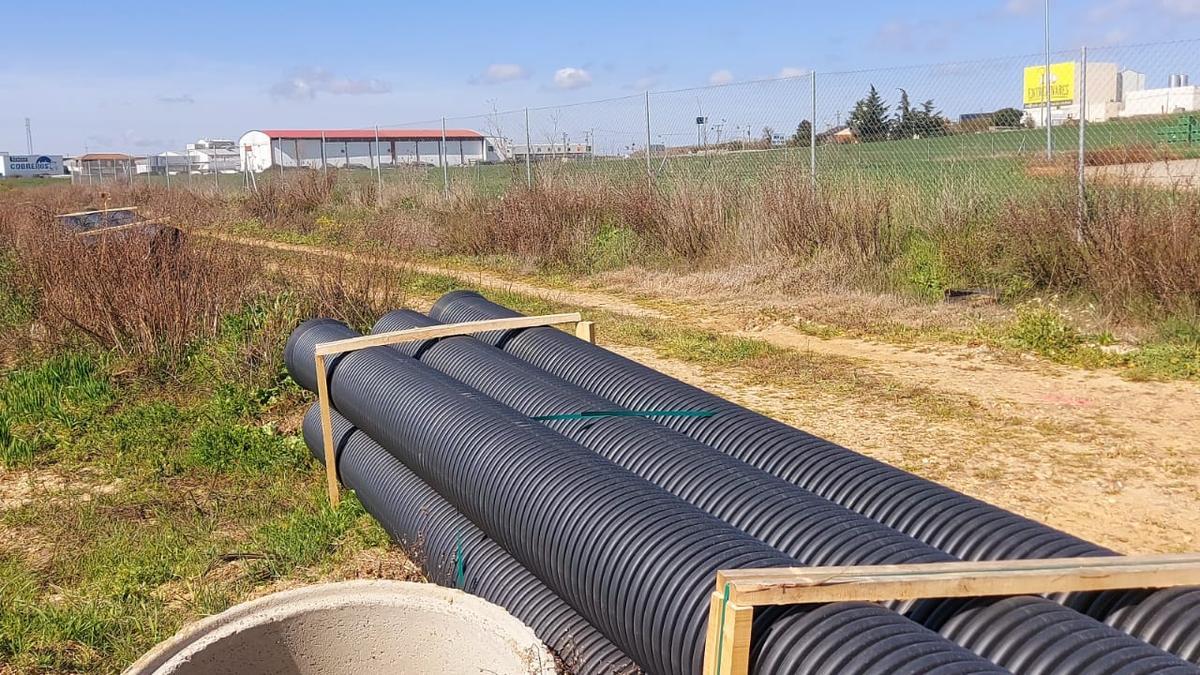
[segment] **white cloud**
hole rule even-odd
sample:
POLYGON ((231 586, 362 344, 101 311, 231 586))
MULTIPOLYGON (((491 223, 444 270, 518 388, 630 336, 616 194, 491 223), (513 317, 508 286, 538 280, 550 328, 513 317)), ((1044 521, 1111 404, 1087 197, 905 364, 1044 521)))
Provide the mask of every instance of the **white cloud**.
POLYGON ((294 100, 311 100, 321 93, 340 95, 357 95, 380 94, 391 91, 390 83, 376 79, 354 79, 338 76, 324 68, 314 67, 299 70, 283 80, 272 85, 269 92, 273 97, 294 100))
POLYGON ((627 88, 638 91, 644 91, 651 90, 657 87, 660 82, 660 78, 656 75, 645 75, 634 80, 627 88))
POLYGON ((586 70, 582 68, 570 67, 565 67, 557 70, 554 74, 553 78, 554 86, 561 89, 576 89, 588 86, 592 83, 592 75, 586 70))
POLYGON ((1167 11, 1178 15, 1189 16, 1200 16, 1200 0, 1160 0, 1161 6, 1167 11))
POLYGON ((778 74, 778 78, 790 78, 808 75, 809 71, 806 69, 788 66, 789 67, 782 67, 778 74))
POLYGON ((499 83, 525 79, 529 77, 528 71, 522 66, 518 64, 506 63, 496 63, 488 66, 482 74, 471 79, 471 82, 477 84, 495 84, 499 83))
POLYGON ((1041 4, 1041 0, 1005 0, 1003 10, 1006 13, 1016 15, 1022 15, 1031 13, 1041 4))
POLYGON ((185 93, 177 96, 165 95, 157 97, 157 100, 162 103, 171 104, 195 104, 195 99, 189 94, 185 93))
POLYGON ((729 69, 719 69, 711 73, 708 79, 710 85, 721 85, 728 84, 734 81, 734 75, 729 69))

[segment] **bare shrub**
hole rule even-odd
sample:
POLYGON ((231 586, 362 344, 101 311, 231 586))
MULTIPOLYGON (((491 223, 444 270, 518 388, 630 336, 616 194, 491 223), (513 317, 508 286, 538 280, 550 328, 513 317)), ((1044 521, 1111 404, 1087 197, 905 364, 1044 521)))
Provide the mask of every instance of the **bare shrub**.
POLYGON ((871 181, 851 179, 834 187, 814 187, 806 173, 785 169, 748 188, 750 206, 744 216, 760 234, 750 238, 777 251, 793 256, 811 256, 821 251, 831 252, 856 264, 868 266, 886 263, 899 252, 900 239, 893 215, 895 197, 892 192, 871 181))
POLYGON ((1129 184, 1114 187, 1106 186, 1089 191, 1087 218, 1081 230, 1072 185, 1061 185, 1009 203, 1001 212, 999 226, 1007 236, 1008 258, 1034 287, 1058 290, 1083 290, 1094 294, 1109 308, 1142 313, 1148 307, 1159 312, 1190 311, 1200 304, 1200 210, 1200 194, 1186 190, 1167 191, 1129 184))
POLYGON ((710 181, 699 180, 694 181, 682 181, 659 192, 635 190, 625 192, 624 209, 626 213, 636 210, 642 221, 639 228, 669 262, 700 262, 721 250, 734 250, 734 234, 741 200, 736 188, 710 181))
POLYGON ((133 230, 89 240, 82 239, 41 217, 5 222, 3 245, 15 254, 24 284, 37 292, 36 317, 45 327, 47 340, 63 343, 79 336, 124 355, 138 357, 142 363, 168 365, 179 362, 195 338, 215 334, 221 316, 240 307, 254 289, 259 263, 249 255, 211 242, 186 239, 177 244, 160 235, 133 230))
POLYGON ((331 202, 337 183, 337 173, 312 170, 297 170, 275 175, 262 175, 257 184, 257 188, 246 193, 242 201, 242 207, 246 214, 268 224, 278 223, 304 215, 311 216, 315 211, 331 202))

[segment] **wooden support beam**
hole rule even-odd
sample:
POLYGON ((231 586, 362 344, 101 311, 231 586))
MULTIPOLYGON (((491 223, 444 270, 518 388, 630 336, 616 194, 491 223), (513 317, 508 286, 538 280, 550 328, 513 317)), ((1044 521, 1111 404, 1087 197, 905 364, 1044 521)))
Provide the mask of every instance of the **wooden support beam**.
POLYGON ((331 409, 328 378, 326 371, 326 356, 373 347, 394 345, 398 343, 494 331, 574 323, 578 334, 582 323, 589 323, 589 334, 591 322, 583 322, 579 312, 558 314, 494 319, 421 327, 361 336, 317 344, 314 349, 320 413, 321 419, 328 495, 331 507, 337 508, 340 499, 335 450, 332 434, 331 409))
POLYGON ((591 321, 579 321, 576 325, 576 337, 591 343, 595 345, 595 324, 591 321))
POLYGON ((405 342, 494 331, 572 323, 581 322, 581 316, 578 312, 560 314, 537 316, 527 316, 438 325, 362 336, 316 345, 316 353, 325 355, 405 342))
POLYGON ((97 210, 84 211, 64 214, 58 214, 53 217, 57 218, 64 218, 84 216, 98 214, 104 214, 117 211, 126 211, 137 212, 139 207, 133 206, 129 207, 114 207, 97 210))
POLYGON ((332 426, 328 379, 326 371, 326 355, 318 353, 315 357, 316 372, 318 387, 320 418, 322 427, 324 458, 327 482, 327 491, 331 507, 336 509, 340 503, 339 484, 337 475, 336 456, 332 433, 332 426))
POLYGON ((704 675, 746 675, 749 671, 750 639, 753 615, 753 607, 730 602, 724 591, 712 593, 710 604, 707 645, 704 656, 703 671, 704 675))
POLYGON ((893 565, 719 570, 711 599, 703 675, 745 675, 748 671, 752 612, 754 606, 862 601, 868 602, 925 598, 1027 595, 1046 593, 1188 586, 1200 586, 1200 553, 1177 554, 893 565))
POLYGON ((936 563, 931 564, 728 570, 717 572, 717 588, 731 583, 731 601, 752 605, 770 605, 851 601, 875 601, 925 598, 995 596, 1194 585, 1200 585, 1200 554, 1170 554, 1149 556, 1123 556, 1028 560, 936 563))

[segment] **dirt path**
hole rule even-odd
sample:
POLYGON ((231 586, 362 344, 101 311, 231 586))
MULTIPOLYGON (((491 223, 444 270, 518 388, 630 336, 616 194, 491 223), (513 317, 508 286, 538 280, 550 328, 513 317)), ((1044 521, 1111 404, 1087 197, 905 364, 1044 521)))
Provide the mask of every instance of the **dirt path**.
MULTIPOLYGON (((632 316, 652 318, 668 318, 666 314, 607 294, 565 289, 552 289, 523 282, 480 270, 467 270, 408 261, 377 259, 371 262, 400 270, 410 270, 425 274, 443 274, 467 281, 481 288, 502 289, 566 304, 609 311, 632 316)), ((325 248, 268 241, 252 238, 234 236, 210 231, 194 231, 195 234, 231 243, 265 249, 314 255, 341 260, 357 260, 361 258, 360 254, 325 248)))
MULTIPOLYGON (((649 307, 606 291, 548 288, 487 272, 396 261, 397 268, 452 276, 484 288, 503 289, 562 303, 637 317, 678 320, 713 332, 757 338, 788 349, 849 359, 856 369, 909 388, 915 387, 967 401, 976 412, 965 416, 933 417, 918 413, 902 399, 848 397, 801 382, 790 388, 763 384, 753 373, 711 370, 658 357, 651 350, 614 347, 636 359, 753 408, 893 464, 1125 552, 1193 550, 1200 546, 1200 386, 1190 383, 1133 382, 1112 371, 1088 371, 1040 362, 1015 363, 987 349, 940 344, 910 348, 846 338, 817 338, 784 324, 762 325, 711 305, 691 311, 670 297, 672 311, 649 307)), ((231 243, 351 260, 354 253, 220 235, 231 243)))

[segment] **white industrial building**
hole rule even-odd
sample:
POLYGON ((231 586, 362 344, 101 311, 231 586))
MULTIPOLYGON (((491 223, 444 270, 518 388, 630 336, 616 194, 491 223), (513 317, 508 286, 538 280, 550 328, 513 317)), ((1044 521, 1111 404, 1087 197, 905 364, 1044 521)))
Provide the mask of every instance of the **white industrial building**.
POLYGON ((463 129, 374 129, 306 129, 302 130, 256 130, 245 133, 238 141, 241 170, 259 172, 275 167, 291 168, 353 167, 368 168, 411 165, 464 165, 505 160, 503 152, 493 140, 476 131, 463 129))
POLYGON ((558 142, 559 143, 533 143, 528 146, 524 144, 509 144, 505 146, 509 149, 507 153, 513 160, 524 161, 526 154, 533 152, 530 156, 531 161, 582 159, 593 155, 593 147, 587 143, 558 142))
POLYGON ((1200 87, 1192 85, 1183 85, 1158 89, 1152 89, 1130 92, 1126 95, 1121 117, 1130 117, 1146 115, 1161 115, 1182 112, 1190 112, 1200 110, 1200 87))
POLYGON ((177 174, 186 174, 189 170, 190 158, 187 154, 169 151, 149 156, 135 160, 136 173, 140 175, 149 173, 154 175, 177 174))
MULTIPOLYGON (((1075 75, 1070 101, 1052 100, 1049 117, 1053 126, 1081 119, 1081 101, 1086 96, 1086 122, 1103 122, 1118 118, 1200 111, 1200 88, 1189 84, 1187 75, 1171 75, 1166 88, 1146 89, 1146 74, 1129 69, 1120 69, 1116 63, 1088 62, 1085 74, 1081 63, 1071 63, 1075 75)), ((1046 108, 1044 102, 1030 103, 1026 102, 1026 116, 1038 127, 1045 126, 1046 108)))
POLYGON ((200 139, 193 143, 189 143, 186 147, 190 170, 194 173, 227 173, 240 171, 241 161, 239 150, 235 141, 226 139, 200 139))

